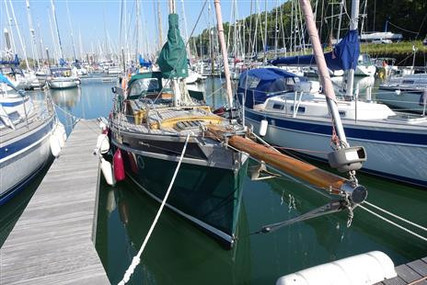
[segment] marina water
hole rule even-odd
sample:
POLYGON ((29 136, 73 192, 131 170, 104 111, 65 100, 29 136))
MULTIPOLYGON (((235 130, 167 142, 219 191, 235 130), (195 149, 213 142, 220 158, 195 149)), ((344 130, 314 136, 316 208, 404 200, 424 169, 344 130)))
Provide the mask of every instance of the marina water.
MULTIPOLYGON (((329 199, 293 178, 284 176, 270 180, 252 181, 246 175, 243 188, 243 201, 240 213, 237 243, 232 250, 227 250, 187 221, 166 209, 163 213, 142 256, 141 263, 130 280, 130 284, 273 284, 278 277, 309 267, 373 250, 379 250, 388 254, 396 265, 427 256, 427 242, 414 235, 386 222, 361 208, 355 210, 351 226, 347 228, 348 218, 347 211, 293 224, 268 234, 256 233, 262 226, 292 218, 326 204, 329 199)), ((126 180, 113 187, 108 186, 102 178, 98 187, 99 203, 97 215, 96 248, 112 284, 118 284, 139 249, 157 212, 159 204, 143 193, 131 182, 126 180)), ((76 89, 49 91, 56 105, 57 112, 69 135, 78 118, 93 119, 102 116, 107 117, 113 103, 111 89, 115 81, 97 78, 82 79, 82 85, 76 89)), ((358 179, 369 191, 368 202, 427 228, 427 190, 417 188, 358 173, 358 179)), ((2 216, 0 243, 3 243, 42 178, 37 181, 0 210, 2 216)), ((206 91, 208 104, 220 107, 224 101, 223 95, 217 91, 223 83, 218 79, 209 79, 197 88, 206 91)), ((410 225, 403 224, 406 228, 419 235, 426 236, 425 232, 410 225)), ((43 98, 45 91, 31 91, 31 96, 43 98)), ((393 221, 397 220, 371 207, 366 207, 393 221)), ((325 165, 313 162, 319 166, 328 169, 325 165)))

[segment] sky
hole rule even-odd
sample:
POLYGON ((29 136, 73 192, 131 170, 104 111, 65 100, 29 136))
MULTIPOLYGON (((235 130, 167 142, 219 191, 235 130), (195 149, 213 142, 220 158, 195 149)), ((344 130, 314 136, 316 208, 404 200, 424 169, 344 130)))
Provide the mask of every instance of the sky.
MULTIPOLYGON (((78 58, 81 53, 94 53, 99 54, 120 50, 121 48, 136 49, 136 35, 139 34, 138 41, 139 50, 148 50, 152 52, 158 45, 158 36, 157 3, 159 3, 162 23, 162 31, 163 39, 166 39, 167 27, 168 0, 139 0, 140 9, 136 9, 137 0, 54 0, 55 12, 64 58, 72 58, 75 52, 78 58), (139 25, 135 23, 139 11, 139 25)), ((30 5, 30 13, 35 33, 35 39, 36 45, 32 44, 27 8, 25 0, 3 0, 0 4, 0 15, 2 30, 0 49, 3 55, 6 48, 5 38, 3 34, 5 28, 11 32, 16 50, 20 57, 24 56, 19 34, 26 47, 26 55, 32 59, 32 54, 37 53, 39 57, 42 49, 44 58, 46 56, 44 50, 48 47, 50 56, 58 57, 61 53, 58 44, 58 38, 52 11, 51 0, 28 0, 30 5)), ((204 0, 176 0, 176 8, 181 20, 181 35, 190 34, 194 28, 196 35, 209 26, 216 25, 214 6, 213 0, 208 0, 203 10, 204 0), (184 15, 187 23, 186 29, 183 21, 184 15), (196 21, 200 14, 201 16, 196 27, 196 21)), ((249 15, 251 10, 251 2, 253 11, 257 3, 259 11, 264 11, 265 2, 269 11, 284 0, 221 0, 223 22, 233 20, 232 15, 234 8, 233 2, 237 2, 236 18, 241 19, 249 15)))

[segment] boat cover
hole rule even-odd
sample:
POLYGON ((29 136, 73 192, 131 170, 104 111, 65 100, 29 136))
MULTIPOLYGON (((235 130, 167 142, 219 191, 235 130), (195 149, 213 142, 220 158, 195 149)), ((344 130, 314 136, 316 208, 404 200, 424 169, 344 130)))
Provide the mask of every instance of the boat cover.
POLYGON ((291 91, 293 87, 289 86, 287 78, 297 78, 301 81, 306 81, 306 78, 300 77, 294 74, 278 68, 256 68, 243 72, 240 76, 238 88, 238 98, 240 103, 242 103, 242 98, 243 94, 246 94, 245 101, 245 106, 252 109, 254 104, 262 104, 269 97, 276 95, 281 92, 291 91))
POLYGON ((0 83, 4 83, 13 88, 15 88, 15 87, 9 80, 9 79, 0 72, 0 83))
POLYGON ((147 61, 143 58, 141 54, 139 56, 139 62, 140 66, 148 68, 151 67, 152 63, 151 61, 147 61))
POLYGON ((20 61, 17 54, 16 53, 13 61, 1 60, 0 59, 0 64, 4 65, 11 64, 17 66, 19 66, 20 62, 20 61))
MULTIPOLYGON (((350 30, 344 37, 334 48, 332 51, 324 54, 327 65, 329 69, 334 70, 343 70, 356 69, 358 59, 360 51, 358 34, 357 30, 350 30)), ((270 61, 271 64, 276 65, 314 65, 316 64, 314 55, 307 55, 303 56, 297 56, 277 58, 277 59, 270 61)))
POLYGON ((179 26, 179 20, 177 14, 169 14, 168 20, 169 22, 169 27, 168 32, 167 41, 162 48, 157 61, 164 78, 179 78, 188 77, 187 54, 186 47, 182 38, 180 35, 179 26))

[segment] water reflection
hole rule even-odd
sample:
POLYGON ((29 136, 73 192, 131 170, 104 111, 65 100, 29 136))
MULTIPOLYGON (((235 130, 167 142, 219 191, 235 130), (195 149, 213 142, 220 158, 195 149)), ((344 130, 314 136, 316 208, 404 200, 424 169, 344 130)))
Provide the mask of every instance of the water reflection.
MULTIPOLYGON (((136 270, 131 280, 131 284, 198 284, 205 283, 208 277, 213 283, 226 284, 240 284, 243 279, 249 282, 250 271, 249 244, 249 238, 242 238, 233 250, 223 250, 221 246, 187 221, 180 218, 172 212, 165 210, 161 217, 143 254, 141 264, 136 270)), ((112 283, 119 282, 127 268, 138 251, 160 205, 144 194, 140 192, 129 182, 124 182, 113 188, 106 185, 102 182, 99 196, 100 200, 98 223, 98 230, 96 246, 102 261, 112 283)), ((245 209, 243 205, 240 215, 239 233, 243 236, 249 236, 245 209)))
POLYGON ((62 89, 64 90, 58 89, 54 89, 50 90, 54 103, 59 106, 70 112, 79 101, 80 101, 81 97, 81 90, 78 86, 78 88, 62 89))

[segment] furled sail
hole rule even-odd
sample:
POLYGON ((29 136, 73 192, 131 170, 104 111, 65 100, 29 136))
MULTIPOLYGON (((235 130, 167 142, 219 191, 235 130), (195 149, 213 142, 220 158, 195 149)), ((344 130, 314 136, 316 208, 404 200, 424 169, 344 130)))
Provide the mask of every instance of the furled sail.
MULTIPOLYGON (((347 70, 356 68, 359 55, 360 51, 359 45, 358 30, 350 30, 344 37, 334 48, 331 52, 325 53, 325 57, 328 68, 332 70, 347 70)), ((314 55, 306 55, 304 56, 297 56, 277 58, 277 59, 270 61, 271 64, 276 65, 316 65, 314 55)))
POLYGON ((178 14, 169 14, 168 20, 169 24, 169 28, 168 32, 167 41, 162 48, 157 61, 163 76, 163 78, 180 78, 188 76, 188 71, 187 62, 188 64, 186 49, 183 39, 180 35, 178 14))

